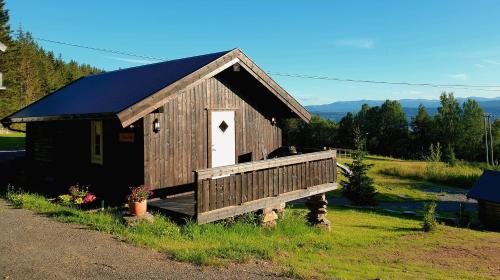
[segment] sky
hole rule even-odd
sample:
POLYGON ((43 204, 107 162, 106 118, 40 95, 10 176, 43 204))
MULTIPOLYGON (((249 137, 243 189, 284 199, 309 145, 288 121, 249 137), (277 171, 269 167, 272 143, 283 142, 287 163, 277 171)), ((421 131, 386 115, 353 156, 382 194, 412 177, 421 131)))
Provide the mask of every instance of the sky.
MULTIPOLYGON (((300 102, 306 105, 365 99, 377 100, 411 98, 437 99, 442 90, 453 90, 456 96, 465 96, 500 97, 500 1, 496 0, 463 0, 417 1, 402 0, 386 1, 295 1, 291 0, 255 1, 157 1, 101 0, 71 1, 49 0, 40 1, 26 0, 5 0, 11 16, 10 24, 13 29, 21 27, 36 37, 168 59, 180 58, 236 48, 240 48, 265 71, 353 79, 422 83, 481 85, 491 86, 494 91, 468 90, 457 88, 438 88, 343 82, 324 80, 304 79, 272 75, 274 79, 300 102)), ((61 54, 66 61, 71 59, 107 70, 130 67, 156 62, 154 60, 100 52, 39 41, 44 48, 61 54)))

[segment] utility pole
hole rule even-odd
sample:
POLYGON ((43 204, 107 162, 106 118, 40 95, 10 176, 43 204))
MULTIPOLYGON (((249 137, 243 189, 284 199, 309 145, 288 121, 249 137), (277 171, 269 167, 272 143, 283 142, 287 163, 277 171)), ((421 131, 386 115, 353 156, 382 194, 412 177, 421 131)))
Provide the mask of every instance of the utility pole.
MULTIPOLYGON (((4 90, 6 89, 3 85, 3 75, 0 71, 0 90, 4 90)), ((7 48, 4 44, 0 42, 0 52, 5 52, 7 48)))
POLYGON ((486 162, 488 166, 489 164, 489 159, 488 142, 488 137, 487 120, 487 116, 485 113, 484 118, 484 123, 485 139, 486 158, 486 162))
POLYGON ((488 116, 489 129, 490 139, 490 147, 491 155, 490 160, 491 158, 491 164, 494 165, 495 165, 494 156, 493 145, 492 130, 492 126, 491 122, 493 121, 493 117, 490 113, 488 116), (491 121, 490 119, 491 117, 491 121))

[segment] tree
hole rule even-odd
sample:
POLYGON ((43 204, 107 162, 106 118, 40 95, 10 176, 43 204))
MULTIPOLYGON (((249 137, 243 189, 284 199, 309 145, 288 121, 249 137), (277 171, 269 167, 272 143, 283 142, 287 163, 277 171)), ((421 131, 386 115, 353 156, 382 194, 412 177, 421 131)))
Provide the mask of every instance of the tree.
POLYGON ((440 97, 441 106, 438 109, 437 115, 435 116, 435 120, 436 124, 439 129, 439 141, 446 147, 449 143, 455 149, 456 141, 461 131, 461 123, 460 121, 462 112, 458 102, 454 97, 453 92, 447 93, 443 92, 440 97))
POLYGON ((340 148, 344 148, 351 149, 355 148, 354 137, 354 128, 355 124, 354 115, 350 112, 348 112, 341 120, 339 123, 337 136, 338 135, 337 143, 338 143, 340 148))
POLYGON ((378 140, 379 146, 376 148, 379 154, 393 156, 405 156, 407 149, 406 149, 408 137, 408 125, 405 114, 401 105, 398 101, 386 100, 379 109, 375 118, 376 122, 369 125, 374 128, 374 135, 378 140))
POLYGON ((419 158, 424 157, 426 149, 434 142, 433 119, 428 113, 425 107, 421 104, 418 109, 418 112, 416 116, 412 118, 411 125, 411 134, 412 150, 415 156, 419 158))
POLYGON ((303 121, 298 119, 291 119, 286 121, 284 129, 285 141, 286 145, 291 146, 296 146, 308 148, 312 148, 333 147, 337 136, 337 125, 334 121, 320 118, 319 116, 313 116, 308 124, 303 121))
POLYGON ((376 192, 373 183, 373 179, 368 176, 367 173, 371 166, 371 165, 365 163, 366 152, 363 149, 363 141, 361 138, 359 128, 356 128, 355 133, 356 150, 352 153, 353 162, 348 165, 352 173, 349 177, 347 181, 342 181, 341 184, 343 187, 342 191, 343 195, 353 202, 354 204, 361 205, 372 205, 376 204, 375 197, 376 192))
POLYGON ((9 14, 7 9, 5 9, 5 2, 4 0, 0 0, 0 42, 4 43, 5 44, 9 44, 11 41, 10 31, 10 27, 8 23, 9 21, 9 14))
POLYGON ((460 126, 462 129, 457 140, 456 150, 459 157, 460 158, 466 159, 471 161, 481 159, 484 154, 484 146, 483 142, 484 136, 484 112, 477 102, 474 100, 468 99, 463 105, 461 124, 460 126))

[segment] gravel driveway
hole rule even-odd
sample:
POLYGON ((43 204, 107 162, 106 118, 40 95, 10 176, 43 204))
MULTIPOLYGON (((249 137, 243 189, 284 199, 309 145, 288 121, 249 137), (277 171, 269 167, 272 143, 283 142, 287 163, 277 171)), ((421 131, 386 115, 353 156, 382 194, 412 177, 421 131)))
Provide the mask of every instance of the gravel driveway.
POLYGON ((133 246, 117 240, 110 235, 105 233, 89 230, 81 226, 56 222, 27 210, 11 208, 6 201, 0 199, 0 278, 5 279, 218 279, 285 279, 272 272, 272 267, 266 263, 255 263, 240 265, 232 265, 228 268, 202 267, 168 260, 165 255, 148 249, 133 246))

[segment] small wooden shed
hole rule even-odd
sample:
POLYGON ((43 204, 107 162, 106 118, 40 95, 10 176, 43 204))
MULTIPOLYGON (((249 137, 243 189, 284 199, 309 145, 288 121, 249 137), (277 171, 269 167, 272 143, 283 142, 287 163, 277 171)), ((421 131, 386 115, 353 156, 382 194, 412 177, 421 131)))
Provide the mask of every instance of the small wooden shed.
POLYGON ((97 194, 123 199, 130 185, 149 184, 161 200, 156 206, 190 215, 201 221, 208 221, 223 217, 214 210, 258 200, 262 203, 252 207, 260 207, 266 203, 276 203, 279 195, 295 191, 303 191, 280 200, 298 199, 312 193, 310 187, 316 187, 314 193, 331 190, 335 187, 335 152, 331 151, 274 159, 269 159, 282 146, 282 121, 287 118, 299 118, 309 122, 310 113, 272 79, 239 49, 174 60, 93 75, 78 80, 1 120, 5 127, 13 123, 26 123, 26 153, 34 173, 29 177, 48 182, 47 187, 60 186, 65 187, 76 182, 91 184, 97 194), (163 199, 181 193, 190 193, 191 197, 177 203, 163 199), (201 219, 203 212, 213 212, 201 219), (177 209, 179 205, 184 205, 182 210, 177 209), (274 198, 266 202, 261 199, 274 198))
POLYGON ((500 171, 494 171, 486 170, 476 182, 466 196, 478 200, 479 208, 479 218, 482 224, 489 229, 500 230, 500 171))

